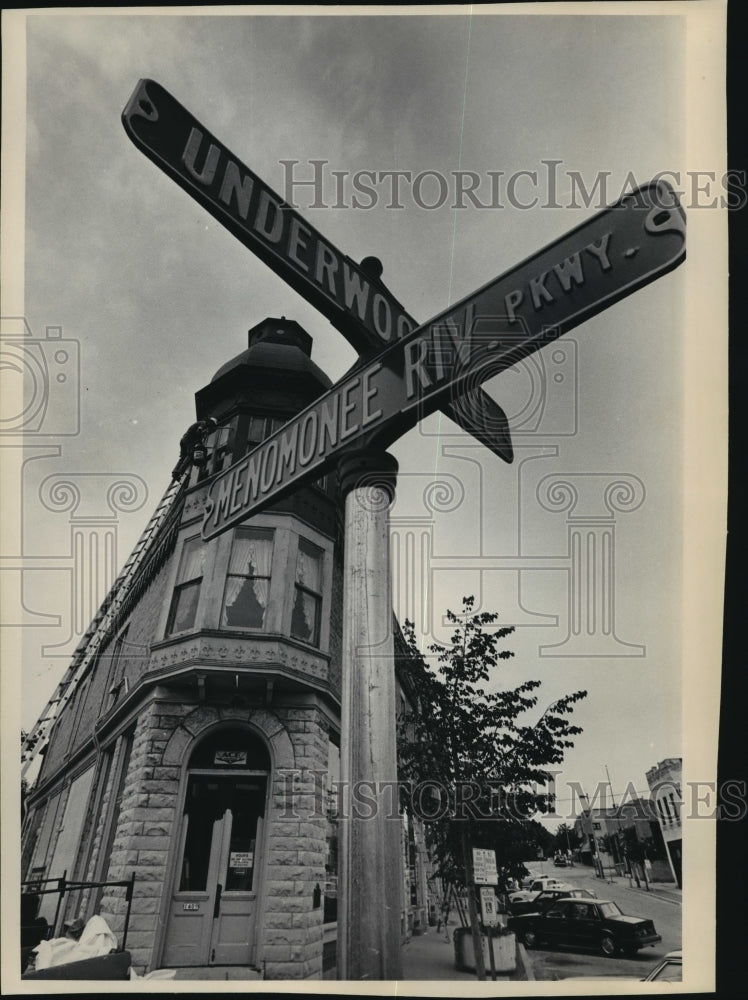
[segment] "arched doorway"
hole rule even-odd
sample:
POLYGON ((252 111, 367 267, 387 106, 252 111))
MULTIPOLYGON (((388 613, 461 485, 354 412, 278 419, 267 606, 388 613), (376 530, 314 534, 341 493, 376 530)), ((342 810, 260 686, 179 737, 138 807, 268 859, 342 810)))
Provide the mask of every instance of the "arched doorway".
POLYGON ((268 750, 262 741, 243 725, 217 727, 195 747, 190 757, 172 893, 169 907, 162 966, 252 965, 255 961, 255 934, 260 884, 264 817, 271 764, 268 750))

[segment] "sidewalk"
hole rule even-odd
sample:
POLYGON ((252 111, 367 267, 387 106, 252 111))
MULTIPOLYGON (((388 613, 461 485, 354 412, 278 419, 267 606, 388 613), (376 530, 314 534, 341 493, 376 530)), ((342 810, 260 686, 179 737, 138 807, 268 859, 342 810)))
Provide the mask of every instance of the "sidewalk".
MULTIPOLYGON (((452 936, 456 925, 449 924, 449 941, 445 936, 444 929, 437 932, 435 927, 430 927, 427 933, 412 937, 402 948, 403 981, 434 980, 458 980, 478 982, 475 972, 458 971, 455 967, 455 956, 452 936)), ((497 981, 525 980, 519 962, 514 973, 496 973, 497 981)), ((486 981, 491 981, 490 969, 486 968, 486 981)))
POLYGON ((632 886, 624 885, 625 888, 642 895, 649 895, 672 903, 678 905, 682 905, 682 890, 678 888, 676 884, 670 884, 650 883, 649 893, 643 883, 638 888, 635 883, 632 886))
MULTIPOLYGON (((262 976, 259 971, 245 967, 231 967, 215 966, 213 967, 203 967, 181 968, 177 969, 173 980, 233 981, 261 980, 262 976)), ((145 976, 142 981, 148 982, 145 976)))

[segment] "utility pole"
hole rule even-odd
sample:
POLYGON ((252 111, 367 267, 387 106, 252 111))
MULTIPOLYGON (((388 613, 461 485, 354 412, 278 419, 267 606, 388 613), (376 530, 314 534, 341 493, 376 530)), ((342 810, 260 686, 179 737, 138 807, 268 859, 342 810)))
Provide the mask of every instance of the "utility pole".
MULTIPOLYGON (((621 829, 620 818, 615 801, 614 793, 607 764, 605 766, 607 782, 610 789, 611 799, 614 811, 614 815, 616 820, 618 836, 616 840, 617 847, 616 854, 618 853, 618 848, 621 847, 621 829)), ((610 842, 612 847, 613 840, 611 840, 610 842)), ((623 858, 623 853, 621 850, 621 855, 623 858)))
POLYGON ((579 797, 586 802, 586 808, 584 811, 587 821, 587 828, 586 832, 592 853, 592 861, 596 876, 604 879, 604 872, 602 864, 599 858, 597 839, 594 834, 594 829, 588 795, 583 790, 579 797))

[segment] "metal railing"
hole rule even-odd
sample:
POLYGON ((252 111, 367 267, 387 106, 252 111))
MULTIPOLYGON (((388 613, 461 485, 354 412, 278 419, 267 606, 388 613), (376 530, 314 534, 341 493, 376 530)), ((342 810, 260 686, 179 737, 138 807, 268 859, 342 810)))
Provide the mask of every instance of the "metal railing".
POLYGON ((59 894, 54 919, 51 925, 51 936, 55 936, 64 898, 69 893, 93 888, 126 887, 125 899, 127 906, 120 950, 124 952, 129 923, 135 880, 134 872, 129 879, 116 881, 67 881, 67 870, 62 876, 49 878, 35 878, 21 882, 22 893, 34 894, 38 896, 55 893, 59 894), (38 887, 54 882, 58 884, 54 887, 42 889, 38 887))

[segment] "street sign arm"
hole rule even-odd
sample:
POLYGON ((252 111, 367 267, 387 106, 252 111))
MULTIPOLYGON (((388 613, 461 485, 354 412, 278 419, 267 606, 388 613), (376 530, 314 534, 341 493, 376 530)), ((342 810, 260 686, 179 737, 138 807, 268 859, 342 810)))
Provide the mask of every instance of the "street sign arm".
MULTIPOLYGON (((202 125, 186 108, 155 80, 141 79, 121 115, 126 133, 139 150, 208 211, 222 225, 328 319, 366 361, 419 326, 389 289, 376 277, 339 250, 202 125)), ((506 415, 490 396, 476 387, 460 405, 446 404, 445 411, 449 417, 508 463, 513 457, 506 415)))
POLYGON ((685 216, 671 187, 662 181, 640 188, 468 296, 351 373, 210 483, 202 538, 212 538, 329 469, 345 451, 371 443, 385 448, 422 418, 538 350, 571 329, 678 266, 685 259, 685 216))

